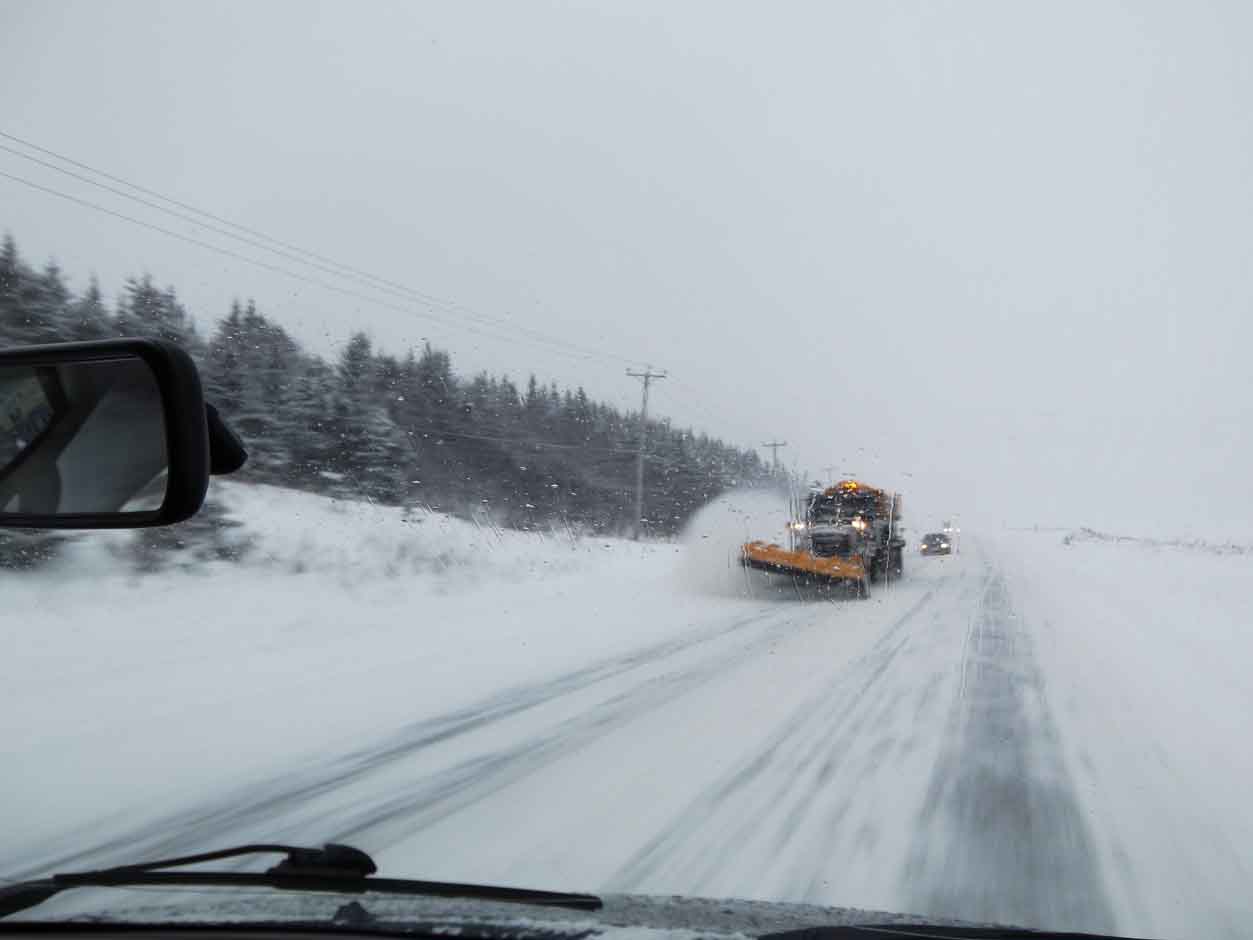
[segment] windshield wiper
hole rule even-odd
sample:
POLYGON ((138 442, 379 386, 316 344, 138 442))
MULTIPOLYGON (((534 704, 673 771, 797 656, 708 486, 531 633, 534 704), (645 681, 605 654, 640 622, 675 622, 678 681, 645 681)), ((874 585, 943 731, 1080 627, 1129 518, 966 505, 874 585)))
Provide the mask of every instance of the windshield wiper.
POLYGON ((252 844, 200 854, 84 872, 64 873, 0 888, 0 918, 35 906, 64 891, 80 887, 95 887, 151 885, 261 887, 289 890, 340 893, 368 892, 400 895, 459 898, 593 910, 602 908, 601 899, 592 895, 430 881, 368 877, 378 869, 367 853, 347 845, 329 844, 319 849, 273 844, 252 844), (165 870, 239 856, 272 853, 283 854, 284 859, 264 872, 174 872, 165 870))

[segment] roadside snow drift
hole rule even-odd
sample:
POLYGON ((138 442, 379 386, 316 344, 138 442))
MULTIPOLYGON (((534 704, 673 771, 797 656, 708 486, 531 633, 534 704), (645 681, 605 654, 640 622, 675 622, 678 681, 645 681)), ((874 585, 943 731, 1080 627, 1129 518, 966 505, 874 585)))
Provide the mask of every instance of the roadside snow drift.
POLYGON ((751 491, 734 491, 721 495, 695 514, 682 533, 681 542, 685 548, 680 572, 683 582, 688 588, 715 595, 736 596, 764 593, 768 580, 740 566, 741 548, 745 542, 756 540, 785 543, 789 511, 786 497, 778 492, 755 490, 751 491))
POLYGON ((96 533, 77 540, 50 566, 37 572, 0 574, 10 616, 0 625, 9 654, 0 664, 5 704, 0 721, 8 752, 23 757, 8 779, 0 826, 6 837, 0 872, 88 843, 155 812, 197 802, 231 783, 301 766, 318 755, 338 753, 407 721, 674 636, 707 628, 724 610, 706 600, 673 596, 675 546, 493 529, 439 514, 339 501, 281 488, 215 482, 213 491, 256 544, 242 564, 216 561, 140 577, 117 549, 132 533, 96 533))

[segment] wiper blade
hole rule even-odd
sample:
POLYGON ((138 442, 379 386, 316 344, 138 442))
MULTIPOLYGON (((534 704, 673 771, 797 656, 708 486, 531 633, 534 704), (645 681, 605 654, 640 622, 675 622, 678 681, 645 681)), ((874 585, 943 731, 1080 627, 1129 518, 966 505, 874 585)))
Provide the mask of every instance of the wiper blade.
POLYGON ((97 879, 105 879, 172 868, 185 867, 228 858, 262 854, 281 854, 285 856, 283 860, 268 870, 265 874, 297 874, 363 878, 376 872, 377 866, 367 853, 350 846, 339 844, 328 844, 319 849, 277 844, 247 844, 211 852, 119 866, 87 872, 53 875, 52 880, 71 882, 87 879, 93 880, 85 883, 98 884, 97 879))
POLYGON ((108 878, 128 874, 195 865, 228 858, 262 854, 281 854, 286 857, 266 873, 336 874, 346 877, 364 877, 377 872, 377 866, 367 853, 350 846, 339 844, 328 844, 319 849, 277 844, 243 844, 220 850, 192 855, 112 867, 88 872, 62 874, 51 876, 55 880, 64 880, 108 878))
POLYGON ((251 844, 213 852, 84 872, 54 874, 49 878, 25 882, 0 888, 0 918, 35 906, 66 890, 83 887, 170 885, 185 886, 270 887, 274 889, 337 893, 378 893, 415 896, 459 898, 593 910, 601 909, 602 901, 594 895, 444 882, 368 877, 378 870, 368 854, 350 846, 329 844, 320 849, 271 844, 251 844), (227 858, 266 853, 284 854, 284 859, 264 872, 176 872, 164 870, 227 858))

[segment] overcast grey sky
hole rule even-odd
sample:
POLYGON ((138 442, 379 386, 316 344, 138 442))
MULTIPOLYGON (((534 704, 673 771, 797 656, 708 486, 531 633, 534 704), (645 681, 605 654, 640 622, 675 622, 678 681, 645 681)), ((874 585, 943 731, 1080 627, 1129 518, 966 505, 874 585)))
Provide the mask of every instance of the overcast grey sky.
MULTIPOLYGON (((507 340, 348 298, 129 225, 0 178, 0 222, 35 262, 54 255, 80 288, 95 271, 108 291, 140 270, 176 287, 205 326, 245 295, 315 348, 330 353, 359 325, 393 352, 428 338, 450 349, 460 370, 536 371, 625 405, 638 402, 624 359, 671 370, 654 400, 660 412, 746 445, 782 437, 787 460, 814 471, 829 464, 902 489, 929 518, 951 509, 992 522, 1105 525, 1145 532, 1252 528, 1249 447, 1253 205, 1253 84, 1247 52, 1253 9, 1248 3, 1072 2, 583 2, 67 2, 0 0, 0 129, 326 256, 600 353, 577 359, 515 335, 507 340)), ((229 247, 230 243, 0 151, 0 169, 229 247)))

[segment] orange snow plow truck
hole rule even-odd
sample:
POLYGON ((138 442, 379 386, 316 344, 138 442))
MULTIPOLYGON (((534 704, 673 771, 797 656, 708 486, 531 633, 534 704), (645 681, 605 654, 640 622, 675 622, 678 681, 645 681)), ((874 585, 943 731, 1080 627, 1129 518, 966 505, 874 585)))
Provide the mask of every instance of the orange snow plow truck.
POLYGON ((831 487, 811 492, 804 501, 802 517, 789 523, 789 546, 753 540, 742 547, 742 563, 745 567, 806 581, 843 585, 860 597, 869 597, 871 584, 899 577, 903 574, 904 539, 900 530, 900 496, 853 480, 845 480, 831 487))

